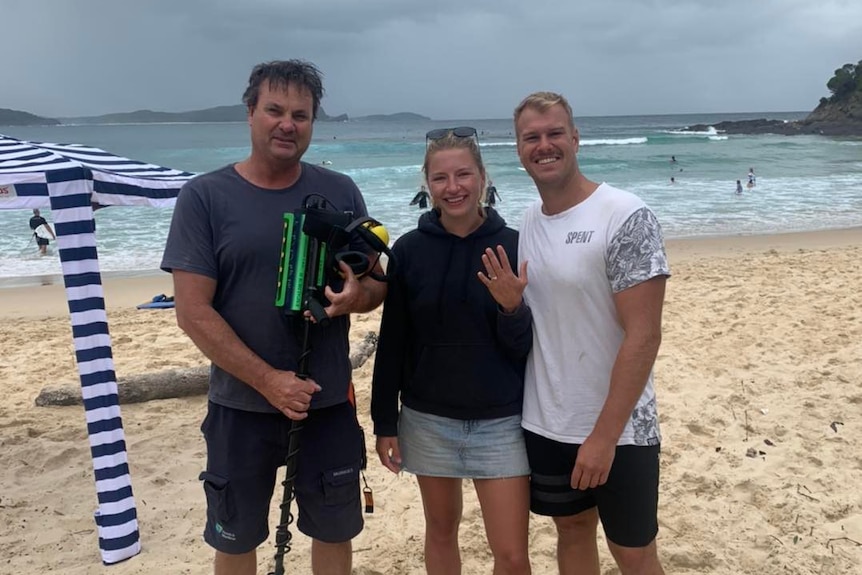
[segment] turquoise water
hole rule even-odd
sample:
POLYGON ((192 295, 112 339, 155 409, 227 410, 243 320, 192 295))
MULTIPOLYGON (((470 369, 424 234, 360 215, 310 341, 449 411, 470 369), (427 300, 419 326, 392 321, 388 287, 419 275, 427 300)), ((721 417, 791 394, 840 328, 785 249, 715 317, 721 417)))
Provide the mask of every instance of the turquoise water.
MULTIPOLYGON (((643 198, 659 216, 667 237, 752 234, 862 226, 862 139, 839 139, 810 136, 747 136, 685 133, 685 125, 751 118, 798 119, 804 113, 753 114, 599 117, 577 119, 581 132, 580 166, 588 177, 630 190, 643 198), (749 167, 755 167, 757 186, 739 196, 734 193, 737 178, 745 182, 749 167)), ((425 131, 437 126, 472 125, 479 130, 483 156, 502 199, 497 208, 511 225, 518 227, 523 209, 538 197, 516 154, 511 119, 405 123, 358 121, 316 124, 314 141, 305 158, 308 162, 332 162, 331 168, 349 174, 363 191, 371 214, 385 224, 393 238, 414 227, 420 211, 407 205, 420 184, 425 131)), ((167 124, 34 127, 0 127, 0 133, 27 140, 93 145, 124 156, 188 171, 206 171, 246 157, 249 151, 247 124, 167 124)), ((103 272, 130 272, 157 269, 171 213, 171 209, 110 207, 96 213, 99 253, 103 272)), ((28 210, 0 210, 0 278, 61 273, 57 256, 39 257, 28 227, 28 210)))

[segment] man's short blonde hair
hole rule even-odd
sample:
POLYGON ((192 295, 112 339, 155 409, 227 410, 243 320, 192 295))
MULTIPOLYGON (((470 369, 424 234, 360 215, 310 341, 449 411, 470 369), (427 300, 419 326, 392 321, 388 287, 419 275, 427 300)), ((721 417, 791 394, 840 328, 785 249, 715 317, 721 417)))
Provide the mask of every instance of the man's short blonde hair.
POLYGON ((529 95, 521 101, 514 111, 514 122, 516 126, 519 118, 525 109, 532 109, 542 113, 546 112, 552 107, 556 105, 562 106, 566 113, 569 120, 570 127, 574 129, 574 124, 572 108, 564 96, 555 92, 541 91, 529 95))

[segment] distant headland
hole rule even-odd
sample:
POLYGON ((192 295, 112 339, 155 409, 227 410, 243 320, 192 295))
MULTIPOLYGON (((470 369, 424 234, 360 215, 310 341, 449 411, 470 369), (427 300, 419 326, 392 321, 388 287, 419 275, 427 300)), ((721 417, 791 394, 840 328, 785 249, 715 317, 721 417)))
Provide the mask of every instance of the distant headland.
POLYGON ((832 95, 828 98, 821 98, 818 106, 803 120, 789 121, 762 119, 735 121, 725 121, 710 125, 700 124, 688 126, 687 131, 706 131, 712 128, 720 132, 731 134, 823 135, 828 136, 862 136, 862 59, 856 64, 847 64, 835 71, 834 75, 826 84, 832 95))
POLYGON ((55 119, 47 118, 39 116, 26 112, 15 110, 0 108, 0 126, 19 126, 42 125, 59 125, 61 122, 55 119))
MULTIPOLYGON (((65 125, 160 123, 195 123, 218 122, 244 122, 247 118, 247 108, 243 105, 231 105, 184 112, 164 112, 147 110, 81 117, 47 118, 21 111, 0 108, 0 126, 65 125)), ((417 121, 430 120, 430 118, 418 114, 407 112, 362 116, 351 118, 346 114, 330 116, 321 107, 318 111, 318 121, 331 122, 360 121, 366 120, 381 121, 417 121)))

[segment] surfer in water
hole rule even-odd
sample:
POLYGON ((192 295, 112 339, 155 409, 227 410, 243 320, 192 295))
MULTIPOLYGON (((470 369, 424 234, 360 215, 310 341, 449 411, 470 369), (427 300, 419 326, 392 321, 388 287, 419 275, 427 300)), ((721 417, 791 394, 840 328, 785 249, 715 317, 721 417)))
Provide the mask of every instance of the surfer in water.
POLYGON ((425 185, 421 185, 419 192, 414 196, 409 205, 418 205, 422 209, 427 209, 430 195, 425 185))
POLYGON ((41 255, 46 255, 49 243, 49 239, 56 239, 55 233, 44 217, 41 216, 39 209, 33 209, 33 215, 29 221, 29 226, 33 232, 37 245, 39 248, 41 255))
POLYGON ((489 179, 487 188, 486 189, 486 206, 494 207, 500 198, 497 190, 492 181, 489 179))

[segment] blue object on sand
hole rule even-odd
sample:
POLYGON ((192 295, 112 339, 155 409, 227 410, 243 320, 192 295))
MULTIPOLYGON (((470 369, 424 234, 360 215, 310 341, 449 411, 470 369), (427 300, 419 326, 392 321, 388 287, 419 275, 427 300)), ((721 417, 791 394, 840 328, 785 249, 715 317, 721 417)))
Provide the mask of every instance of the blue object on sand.
POLYGON ((167 296, 163 294, 160 294, 153 297, 151 301, 140 304, 135 307, 138 309, 150 309, 173 308, 175 305, 173 296, 167 296))

